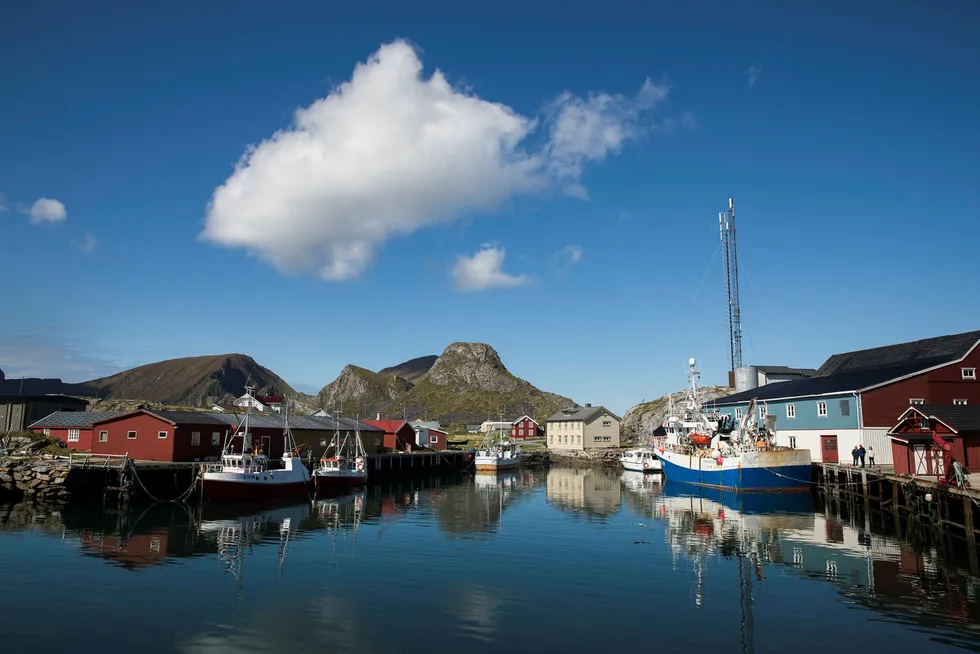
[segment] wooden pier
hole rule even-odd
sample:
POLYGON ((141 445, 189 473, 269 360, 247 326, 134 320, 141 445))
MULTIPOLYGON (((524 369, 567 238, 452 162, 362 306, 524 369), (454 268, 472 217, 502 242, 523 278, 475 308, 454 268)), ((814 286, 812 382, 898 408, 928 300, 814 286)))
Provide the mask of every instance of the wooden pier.
POLYGON ((980 532, 977 528, 980 523, 980 491, 938 482, 935 477, 913 477, 894 474, 893 469, 878 466, 865 468, 842 464, 818 463, 813 465, 817 490, 829 500, 863 505, 867 515, 876 514, 882 523, 889 514, 900 531, 903 523, 917 523, 931 526, 941 532, 951 532, 963 536, 975 557, 977 537, 980 532))

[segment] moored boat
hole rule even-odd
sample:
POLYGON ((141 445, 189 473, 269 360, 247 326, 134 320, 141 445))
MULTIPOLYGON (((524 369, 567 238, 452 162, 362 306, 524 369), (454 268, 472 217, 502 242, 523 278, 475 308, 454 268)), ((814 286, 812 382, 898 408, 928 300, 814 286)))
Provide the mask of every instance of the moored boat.
POLYGON ((624 469, 628 471, 647 473, 652 472, 660 472, 662 468, 661 463, 655 450, 651 448, 636 448, 623 452, 620 456, 620 462, 624 469))
POLYGON ((681 414, 668 417, 664 424, 667 435, 659 444, 657 451, 665 475, 669 481, 744 492, 799 492, 809 490, 811 483, 811 460, 809 450, 775 446, 774 421, 762 426, 756 422, 756 404, 753 400, 737 426, 725 416, 706 416, 697 383, 699 372, 693 357, 689 362, 689 382, 688 395, 681 414))
MULTIPOLYGON (((245 419, 227 439, 219 462, 206 467, 202 475, 203 494, 210 499, 262 499, 300 495, 306 493, 310 479, 309 471, 299 457, 299 452, 288 426, 288 407, 285 414, 283 435, 284 447, 282 458, 278 460, 271 459, 259 446, 253 443, 249 422, 251 404, 246 406, 245 419), (240 438, 241 450, 236 452, 236 443, 240 438)), ((246 387, 250 396, 254 387, 246 387)))
POLYGON ((474 462, 476 471, 491 472, 516 468, 520 465, 521 457, 521 447, 504 436, 501 431, 495 434, 489 432, 478 447, 474 457, 474 462))
POLYGON ((342 438, 339 427, 339 420, 335 420, 335 429, 333 438, 319 461, 319 465, 313 472, 313 477, 317 490, 347 486, 356 486, 366 484, 368 476, 366 451, 360 435, 359 420, 355 420, 355 429, 353 435, 348 431, 342 438))

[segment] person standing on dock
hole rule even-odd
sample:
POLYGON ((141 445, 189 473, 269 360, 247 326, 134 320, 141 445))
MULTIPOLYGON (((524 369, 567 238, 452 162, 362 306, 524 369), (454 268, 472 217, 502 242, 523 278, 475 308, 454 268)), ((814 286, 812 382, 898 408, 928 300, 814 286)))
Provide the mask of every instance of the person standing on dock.
POLYGON ((858 449, 859 453, 861 467, 863 468, 865 467, 865 463, 866 451, 863 445, 859 445, 858 449))
POLYGON ((858 465, 859 455, 859 450, 857 446, 855 446, 852 450, 852 457, 853 461, 852 465, 855 467, 859 466, 858 465))
POLYGON ((873 467, 875 464, 875 455, 874 451, 873 446, 869 446, 867 450, 867 454, 869 461, 869 465, 873 467))

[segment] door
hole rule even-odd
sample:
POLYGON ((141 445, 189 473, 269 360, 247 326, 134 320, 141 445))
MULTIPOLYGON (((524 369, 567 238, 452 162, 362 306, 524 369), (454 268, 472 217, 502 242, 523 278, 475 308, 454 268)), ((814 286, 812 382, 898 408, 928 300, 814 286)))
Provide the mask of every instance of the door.
POLYGON ((838 452, 838 441, 836 435, 821 435, 821 449, 822 461, 826 463, 839 463, 838 452))
POLYGON ((927 447, 924 445, 914 445, 914 452, 915 470, 914 474, 929 474, 927 462, 927 447))
POLYGON ((261 436, 261 446, 262 452, 268 456, 271 456, 271 436, 261 436))

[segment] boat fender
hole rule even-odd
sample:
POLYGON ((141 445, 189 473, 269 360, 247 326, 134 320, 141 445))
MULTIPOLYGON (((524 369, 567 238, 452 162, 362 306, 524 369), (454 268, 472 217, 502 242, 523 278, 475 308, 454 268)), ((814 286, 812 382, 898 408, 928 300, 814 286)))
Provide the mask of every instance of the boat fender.
POLYGON ((663 454, 665 450, 665 448, 664 447, 660 447, 658 451, 659 451, 660 454, 663 454))
POLYGON ((645 461, 643 463, 643 467, 644 469, 648 469, 649 467, 649 462, 645 461))
POLYGON ((713 449, 711 453, 711 457, 716 459, 720 457, 721 455, 720 451, 716 448, 717 449, 713 449))
POLYGON ((724 461, 723 457, 719 456, 718 456, 716 460, 717 465, 719 466, 723 465, 723 461, 724 461))
POLYGON ((359 460, 356 465, 356 469, 360 472, 364 470, 364 466, 363 462, 359 460))

